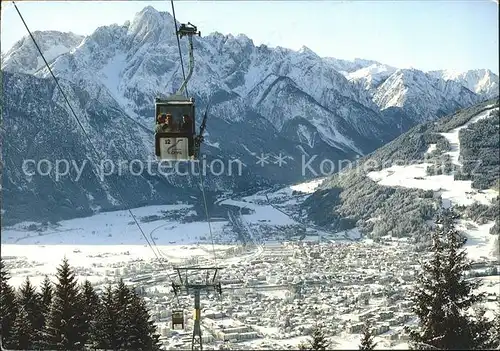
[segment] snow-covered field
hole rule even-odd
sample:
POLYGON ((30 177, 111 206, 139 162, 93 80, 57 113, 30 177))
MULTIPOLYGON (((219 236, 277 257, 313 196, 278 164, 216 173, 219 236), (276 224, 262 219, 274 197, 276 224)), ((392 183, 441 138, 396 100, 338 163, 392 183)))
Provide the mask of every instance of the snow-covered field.
MULTIPOLYGON (((477 203, 485 205, 491 205, 493 199, 500 194, 493 189, 479 190, 472 188, 472 181, 454 180, 454 175, 436 175, 430 176, 426 174, 426 169, 434 164, 428 163, 422 163, 405 166, 396 165, 382 170, 368 173, 368 177, 379 184, 385 186, 395 186, 420 189, 433 191, 442 198, 442 206, 446 208, 456 205, 462 205, 469 206, 477 203)), ((461 227, 468 236, 467 250, 470 258, 477 261, 486 258, 494 259, 498 257, 498 244, 495 240, 495 236, 489 234, 489 229, 493 226, 494 222, 478 226, 470 221, 466 227, 463 222, 461 227)), ((451 146, 451 151, 446 153, 451 157, 452 162, 458 166, 462 165, 459 159, 460 152, 459 131, 480 120, 488 117, 499 107, 481 112, 465 124, 447 133, 441 133, 449 142, 451 146)), ((433 152, 436 146, 432 143, 426 153, 433 152)))
MULTIPOLYGON (((188 205, 149 206, 132 210, 148 239, 153 245, 153 252, 126 210, 97 214, 91 217, 61 221, 59 225, 33 231, 29 226, 36 223, 24 223, 2 230, 2 258, 7 264, 11 276, 10 284, 18 288, 27 277, 37 286, 47 274, 53 281, 57 268, 64 257, 68 258, 71 266, 75 268, 78 281, 87 279, 97 285, 116 282, 118 278, 147 276, 146 291, 170 295, 169 283, 159 276, 166 273, 160 266, 159 258, 166 264, 180 266, 197 264, 212 265, 215 251, 218 266, 231 267, 231 277, 246 277, 254 273, 256 263, 266 257, 274 257, 276 264, 299 262, 304 258, 274 240, 262 241, 261 227, 304 226, 281 209, 307 198, 324 180, 318 179, 313 181, 276 190, 264 192, 238 199, 225 198, 218 201, 219 206, 229 205, 241 208, 238 218, 242 227, 249 235, 251 242, 247 248, 233 242, 235 234, 232 230, 230 220, 221 220, 210 223, 216 244, 211 244, 209 228, 206 222, 182 222, 167 215, 173 211, 188 214, 194 210, 188 205), (251 211, 245 215, 243 209, 251 211)), ((240 347, 261 349, 294 347, 308 338, 294 333, 280 340, 277 335, 281 333, 277 327, 252 325, 261 335, 259 339, 239 342, 240 347)), ((458 224, 468 230, 470 239, 468 243, 469 254, 479 259, 483 257, 489 258, 495 244, 487 233, 493 223, 474 227, 473 223, 463 221, 458 224)), ((352 248, 354 256, 377 244, 370 240, 363 240, 358 243, 350 241, 332 240, 332 235, 307 227, 308 236, 301 241, 322 241, 327 245, 342 245, 347 242, 352 248)), ((332 338, 332 349, 355 349, 359 344, 360 334, 343 331, 332 338)), ((258 293, 266 298, 286 304, 292 292, 283 285, 271 290, 264 289, 258 293)), ((396 326, 389 331, 375 338, 385 348, 407 349, 407 344, 402 340, 389 340, 394 332, 401 333, 396 326)), ((491 277, 483 288, 489 292, 500 287, 500 278, 491 277)), ((395 246, 388 251, 404 255, 404 247, 388 239, 388 246, 395 246)), ((361 281, 352 286, 353 290, 372 288, 378 284, 364 285, 361 281)), ((361 237, 358 231, 354 230, 347 233, 337 233, 341 237, 361 237)), ((307 265, 298 265, 300 274, 307 274, 307 265)), ((156 304, 155 311, 164 311, 164 306, 156 304)), ((351 261, 345 268, 356 269, 351 261)), ((390 266, 391 259, 385 257, 384 262, 390 266)), ((365 273, 378 274, 375 268, 372 272, 365 269, 365 273)), ((342 263, 336 272, 342 274, 342 263)), ((157 325, 166 324, 163 319, 157 325)))
POLYGON ((238 201, 229 199, 221 202, 221 204, 237 206, 243 208, 247 208, 256 211, 252 214, 244 215, 245 219, 251 222, 268 222, 275 225, 285 225, 298 224, 283 213, 276 210, 270 205, 257 205, 250 202, 238 201))
MULTIPOLYGON (((190 205, 163 205, 131 209, 146 237, 153 247, 153 251, 130 215, 127 211, 116 211, 97 214, 87 218, 78 218, 59 222, 57 226, 53 225, 35 230, 37 223, 28 222, 20 223, 12 227, 2 228, 2 258, 15 257, 19 262, 18 267, 12 273, 12 285, 19 286, 28 275, 37 284, 45 274, 54 275, 63 257, 68 257, 72 266, 77 267, 79 272, 93 271, 91 275, 79 274, 80 279, 86 278, 96 283, 101 282, 110 272, 124 267, 138 260, 156 261, 160 258, 180 265, 193 257, 213 261, 214 248, 218 257, 224 255, 224 251, 239 247, 234 245, 235 237, 228 220, 210 221, 211 229, 216 246, 212 245, 208 222, 191 222, 183 223, 165 214, 174 211, 183 211, 187 214, 192 210, 190 205)), ((274 226, 298 224, 282 212, 269 205, 259 205, 248 200, 238 201, 228 199, 221 202, 220 205, 232 205, 250 209, 254 212, 243 216, 246 225, 251 224, 274 226)), ((259 245, 252 254, 231 258, 227 263, 237 263, 243 260, 255 258, 263 251, 259 245)), ((251 235, 253 230, 246 227, 251 235)))
MULTIPOLYGON (((115 271, 127 266, 136 261, 141 260, 149 261, 155 258, 154 254, 148 246, 131 245, 29 245, 18 245, 2 244, 2 259, 10 263, 11 258, 16 260, 11 264, 18 268, 10 269, 10 284, 17 287, 21 285, 27 276, 36 286, 42 281, 45 275, 55 276, 57 267, 61 264, 63 257, 68 258, 70 265, 80 272, 76 277, 80 280, 87 279, 94 283, 103 283, 106 276, 111 276, 115 271), (84 274, 85 270, 92 274, 84 274)), ((179 248, 172 246, 172 251, 179 248)))
POLYGON ((282 205, 289 205, 298 203, 297 199, 298 200, 302 200, 313 193, 327 178, 321 178, 313 179, 313 180, 289 186, 273 191, 261 191, 255 194, 248 196, 244 197, 242 200, 246 202, 253 202, 258 203, 267 202, 270 200, 274 200, 278 201, 282 205), (294 198, 293 194, 295 191, 297 194, 294 198))
MULTIPOLYGON (((207 222, 191 222, 183 223, 164 215, 174 211, 192 211, 191 205, 166 205, 137 208, 132 210, 147 239, 156 250, 153 252, 128 211, 116 211, 97 214, 87 218, 79 218, 61 221, 56 225, 32 230, 37 223, 28 222, 20 223, 12 227, 2 228, 2 258, 15 257, 23 258, 22 268, 13 274, 12 284, 18 286, 28 274, 35 280, 42 280, 44 274, 54 274, 63 257, 68 257, 71 264, 84 270, 95 266, 96 262, 103 266, 115 266, 120 267, 139 259, 156 260, 158 256, 167 261, 181 263, 195 256, 213 260, 213 247, 207 222), (28 270, 27 266, 34 266, 28 270)), ((267 198, 263 195, 248 196, 240 201, 228 199, 221 201, 218 205, 231 205, 249 209, 253 212, 242 216, 251 235, 253 231, 248 225, 257 225, 278 226, 299 224, 281 211, 268 204, 261 204, 267 198)), ((227 250, 237 246, 228 244, 235 241, 228 220, 211 221, 211 228, 214 240, 217 244, 215 249, 218 256, 227 250)), ((277 191, 290 194, 294 190, 311 193, 322 180, 316 180, 277 191)), ((94 281, 99 280, 99 276, 84 276, 94 281)), ((251 257, 263 250, 258 247, 251 257)), ((105 276, 105 268, 99 270, 105 276)))
POLYGON ((296 185, 290 186, 290 190, 310 194, 314 192, 327 178, 319 178, 308 182, 302 183, 296 185))
POLYGON ((460 221, 457 226, 457 229, 463 231, 467 234, 467 242, 465 246, 470 259, 477 261, 487 260, 489 259, 494 260, 499 258, 499 244, 496 235, 492 235, 488 232, 494 224, 493 221, 482 225, 478 225, 471 221, 460 221))
POLYGON ((436 175, 430 176, 426 175, 426 169, 434 164, 428 163, 423 163, 406 166, 401 166, 397 165, 378 171, 368 173, 368 176, 379 184, 385 186, 397 186, 409 188, 416 188, 426 190, 432 190, 442 196, 443 207, 449 207, 455 205, 471 205, 477 202, 486 205, 490 205, 492 201, 499 193, 491 189, 479 191, 471 187, 472 181, 454 180, 454 175, 436 175))
MULTIPOLYGON (((147 245, 147 243, 128 211, 114 211, 94 215, 88 218, 78 218, 59 222, 59 226, 38 232, 26 229, 31 223, 21 223, 11 228, 3 228, 2 243, 9 244, 17 243, 21 244, 70 245, 147 245)), ((189 208, 189 205, 167 205, 163 206, 150 206, 133 209, 132 211, 150 241, 151 233, 158 245, 177 244, 191 244, 201 241, 200 237, 210 237, 209 230, 207 223, 200 222, 182 223, 167 219, 148 222, 142 222, 140 218, 156 215, 161 217, 165 212, 189 208)), ((227 222, 214 222, 212 228, 216 235, 221 235, 221 229, 227 222)))

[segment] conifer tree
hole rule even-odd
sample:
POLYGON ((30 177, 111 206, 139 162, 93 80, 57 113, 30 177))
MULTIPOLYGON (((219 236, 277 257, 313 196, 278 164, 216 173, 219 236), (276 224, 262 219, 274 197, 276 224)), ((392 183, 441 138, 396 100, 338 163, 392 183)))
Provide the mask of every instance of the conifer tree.
POLYGON ((49 336, 47 332, 48 326, 47 327, 53 292, 53 285, 46 274, 40 288, 41 292, 38 294, 39 298, 43 322, 41 331, 37 341, 35 344, 35 349, 50 349, 50 340, 49 336))
POLYGON ((1 325, 0 334, 2 347, 11 348, 12 329, 17 316, 18 308, 14 290, 8 283, 10 277, 5 268, 3 261, 0 258, 0 311, 1 325))
POLYGON ((328 350, 330 343, 327 338, 322 327, 318 325, 316 325, 313 330, 312 332, 311 339, 309 340, 307 344, 300 344, 299 347, 300 350, 308 350, 312 351, 323 350, 328 350))
POLYGON ((410 338, 415 348, 462 349, 476 349, 486 347, 488 341, 482 329, 489 330, 487 321, 483 318, 474 318, 466 313, 469 309, 482 300, 484 294, 474 294, 474 290, 478 287, 478 282, 466 280, 463 273, 471 267, 462 248, 466 242, 455 229, 453 221, 457 217, 449 211, 445 211, 438 217, 436 230, 432 234, 432 259, 423 265, 423 274, 417 279, 416 290, 412 297, 414 304, 413 310, 419 319, 418 329, 410 331, 410 338))
POLYGON ((491 335, 491 345, 492 349, 500 350, 500 299, 498 300, 497 301, 497 306, 494 320, 492 324, 491 335))
POLYGON ((83 340, 80 329, 82 324, 81 322, 82 310, 80 294, 73 271, 69 265, 68 260, 64 258, 62 264, 57 270, 57 281, 55 287, 50 310, 47 321, 46 338, 49 349, 66 350, 78 350, 83 348, 83 340))
POLYGON ((129 331, 129 344, 132 349, 137 350, 148 350, 155 351, 160 350, 159 343, 159 336, 155 325, 150 319, 151 317, 145 305, 144 300, 139 297, 134 291, 131 292, 132 302, 132 308, 130 312, 131 324, 129 331))
POLYGON ((53 292, 53 284, 49 279, 47 275, 43 279, 41 286, 41 291, 39 295, 40 299, 42 316, 43 316, 43 325, 41 334, 36 345, 37 348, 44 349, 48 348, 48 341, 47 326, 53 292))
POLYGON ((370 328, 368 324, 365 324, 364 329, 363 327, 363 332, 360 345, 359 346, 359 350, 374 350, 375 346, 378 344, 374 342, 374 337, 370 331, 370 328))
POLYGON ((40 295, 36 291, 35 287, 30 282, 29 278, 26 278, 25 282, 20 289, 19 304, 25 308, 29 316, 35 330, 41 330, 43 326, 44 321, 43 314, 42 301, 40 295))
POLYGON ((46 275, 42 283, 40 296, 41 294, 41 300, 44 312, 44 313, 48 313, 51 304, 53 292, 53 286, 47 275, 46 275))
POLYGON ((18 310, 13 326, 12 331, 11 342, 10 347, 17 350, 28 350, 33 349, 34 344, 37 340, 33 337, 37 334, 33 326, 30 320, 30 316, 28 312, 25 307, 21 305, 18 310))
POLYGON ((129 331, 131 330, 133 323, 131 315, 132 311, 132 295, 130 290, 124 283, 121 278, 118 285, 114 291, 114 310, 117 311, 119 317, 117 321, 117 332, 118 344, 120 348, 124 348, 128 349, 131 347, 129 337, 129 331))
POLYGON ((44 321, 40 297, 31 283, 28 277, 27 277, 24 283, 19 290, 18 299, 18 305, 22 312, 18 317, 16 325, 15 338, 17 344, 20 349, 31 348, 41 339, 43 325, 44 321))
POLYGON ((93 333, 91 342, 94 348, 99 349, 109 349, 114 350, 118 349, 119 344, 118 339, 118 319, 120 317, 115 309, 114 296, 112 287, 109 284, 105 289, 95 316, 95 329, 93 333))
POLYGON ((98 310, 99 310, 99 298, 94 289, 91 283, 86 279, 82 286, 82 325, 80 330, 82 334, 85 343, 90 342, 95 329, 95 322, 98 310))
POLYGON ((150 319, 150 315, 142 299, 133 291, 124 284, 123 280, 120 280, 115 290, 109 286, 105 289, 98 312, 95 318, 96 322, 95 330, 92 336, 92 343, 95 348, 113 349, 142 350, 154 351, 159 350, 159 346, 158 341, 159 337, 156 333, 156 328, 154 324, 150 319))
POLYGON ((436 284, 442 280, 441 268, 442 264, 442 248, 440 235, 441 231, 436 230, 432 235, 432 251, 433 255, 429 261, 423 264, 423 274, 419 276, 415 285, 416 289, 412 298, 414 304, 413 311, 419 319, 420 327, 420 331, 412 330, 410 333, 411 340, 418 345, 417 349, 440 333, 443 328, 442 321, 444 314, 441 308, 444 298, 443 293, 436 284))

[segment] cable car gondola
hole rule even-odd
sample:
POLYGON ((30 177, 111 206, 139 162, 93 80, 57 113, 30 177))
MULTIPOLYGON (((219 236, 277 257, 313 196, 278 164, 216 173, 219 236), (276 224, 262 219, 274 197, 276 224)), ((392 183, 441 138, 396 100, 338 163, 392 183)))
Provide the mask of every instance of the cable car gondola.
POLYGON ((194 143, 196 137, 195 130, 195 106, 193 98, 187 98, 178 95, 174 95, 165 99, 155 98, 156 127, 155 132, 155 144, 156 154, 160 159, 175 160, 185 160, 194 159, 195 154, 194 143))
POLYGON ((192 36, 201 33, 197 31, 197 27, 188 22, 188 25, 182 24, 177 33, 181 38, 188 35, 189 43, 189 72, 183 83, 177 92, 166 99, 155 98, 155 154, 161 160, 198 160, 199 148, 203 140, 203 133, 205 126, 207 114, 205 113, 200 129, 200 134, 196 136, 195 127, 195 103, 193 97, 185 97, 181 94, 185 89, 194 69, 194 61, 192 36))
POLYGON ((181 326, 181 329, 185 329, 184 313, 183 310, 173 310, 172 313, 172 328, 170 329, 175 330, 176 328, 176 326, 181 326))

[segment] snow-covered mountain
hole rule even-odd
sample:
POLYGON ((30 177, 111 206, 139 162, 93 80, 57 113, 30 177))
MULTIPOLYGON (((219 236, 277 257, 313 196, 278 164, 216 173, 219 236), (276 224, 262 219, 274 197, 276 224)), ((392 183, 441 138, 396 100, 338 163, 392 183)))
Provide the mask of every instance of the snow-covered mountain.
POLYGON ((356 57, 353 61, 329 57, 325 60, 330 64, 339 72, 345 75, 347 75, 356 71, 366 68, 370 66, 374 66, 382 65, 381 63, 376 61, 357 58, 356 57))
MULTIPOLYGON (((403 129, 394 126, 404 119, 404 130, 424 119, 430 119, 469 105, 484 98, 459 84, 432 77, 420 71, 380 69, 381 63, 367 60, 347 61, 320 57, 305 46, 298 52, 280 47, 255 46, 252 40, 244 35, 235 36, 213 33, 203 37, 194 37, 195 69, 189 85, 189 93, 196 98, 199 118, 210 101, 204 154, 210 162, 216 158, 225 161, 237 158, 244 165, 245 176, 224 175, 218 176, 208 175, 206 186, 213 190, 243 190, 247 188, 307 179, 302 170, 302 160, 316 155, 318 160, 326 158, 333 160, 350 159, 369 153, 395 138, 403 129), (261 154, 268 156, 266 167, 256 162, 261 154), (281 154, 287 162, 278 166, 272 161, 281 154), (365 85, 355 79, 370 76, 365 85), (386 79, 383 72, 392 72, 386 79)), ((87 37, 57 32, 36 32, 35 36, 53 71, 68 91, 71 104, 100 155, 126 160, 145 160, 153 155, 154 96, 173 93, 183 82, 172 15, 147 6, 132 21, 101 27, 87 37)), ((5 154, 3 186, 6 211, 16 218, 29 218, 32 212, 23 209, 33 196, 38 197, 36 219, 48 211, 53 214, 63 212, 68 216, 98 208, 110 208, 120 203, 112 186, 116 181, 121 189, 130 189, 123 205, 131 206, 194 196, 184 189, 188 186, 199 192, 195 178, 170 176, 109 177, 101 183, 27 178, 20 167, 27 156, 34 159, 72 157, 76 160, 99 160, 89 148, 86 137, 75 123, 70 110, 56 89, 49 73, 29 37, 25 37, 2 57, 5 91, 3 146, 17 151, 5 154), (24 127, 25 121, 32 115, 38 116, 34 129, 24 127), (54 198, 54 193, 70 202, 63 206, 54 198)), ((181 41, 184 58, 187 62, 187 42, 181 41)))
MULTIPOLYGON (((279 48, 274 50, 264 47, 255 47, 250 39, 243 35, 236 37, 216 33, 205 38, 195 38, 195 56, 196 68, 190 85, 194 87, 193 92, 202 105, 219 91, 236 93, 226 104, 215 104, 213 113, 232 121, 239 117, 234 107, 241 104, 255 106, 255 88, 271 81, 269 77, 286 77, 299 87, 294 91, 287 91, 292 96, 304 92, 324 108, 322 114, 310 122, 317 128, 323 141, 334 147, 362 153, 369 151, 374 145, 356 145, 356 135, 345 135, 340 138, 332 138, 331 135, 341 134, 329 120, 336 115, 345 119, 344 123, 351 124, 361 115, 364 122, 374 122, 357 129, 358 124, 350 127, 361 134, 361 139, 376 136, 379 141, 389 141, 394 135, 376 127, 383 119, 368 94, 353 88, 345 78, 311 51, 305 48, 299 52, 279 48), (338 101, 343 99, 341 108, 338 101), (341 146, 339 140, 346 141, 341 146)), ((102 27, 85 39, 79 46, 69 53, 58 57, 51 64, 55 74, 86 88, 94 98, 104 88, 133 118, 142 123, 151 123, 151 98, 159 93, 173 92, 182 82, 179 68, 173 20, 168 13, 160 13, 151 7, 146 7, 131 23, 102 27)), ((4 64, 6 71, 22 72, 23 68, 18 69, 10 62, 9 53, 4 64)), ((296 113, 285 115, 282 122, 300 116, 304 117, 304 108, 296 113)), ((258 112, 271 121, 275 120, 270 110, 259 108, 258 112)), ((265 98, 274 101, 279 100, 279 88, 265 98)), ((39 77, 49 77, 48 71, 44 68, 35 74, 39 77)))
POLYGON ((499 87, 498 83, 499 77, 489 70, 485 69, 462 72, 455 72, 446 70, 425 72, 414 69, 400 69, 377 62, 357 59, 350 65, 342 61, 331 61, 346 77, 350 81, 357 84, 359 88, 368 91, 377 105, 383 110, 393 107, 402 108, 406 115, 418 122, 446 115, 459 105, 463 107, 487 99, 493 98, 499 95, 499 87))
POLYGON ((499 95, 498 88, 498 77, 489 70, 472 70, 460 73, 454 73, 446 71, 437 71, 425 72, 414 69, 400 69, 380 63, 367 63, 364 67, 349 71, 342 72, 350 81, 357 84, 360 89, 368 91, 372 98, 382 111, 392 108, 401 109, 405 116, 415 122, 419 122, 444 116, 455 109, 473 104, 499 95))
MULTIPOLYGON (((1 60, 2 62, 2 70, 9 71, 14 71, 33 74, 41 68, 46 66, 30 36, 26 36, 16 43, 6 54, 2 54, 1 60)), ((71 51, 81 43, 84 37, 73 33, 64 33, 56 31, 34 31, 33 35, 48 62, 52 61, 61 55, 71 51)))
MULTIPOLYGON (((357 59, 350 61, 328 58, 327 61, 331 63, 336 69, 352 82, 356 82, 363 88, 369 91, 372 95, 376 93, 377 87, 392 75, 398 71, 398 68, 375 61, 357 59)), ((462 71, 441 70, 424 72, 430 77, 445 80, 453 81, 463 86, 487 99, 493 98, 499 95, 499 77, 489 69, 473 69, 466 71, 462 71)))
MULTIPOLYGON (((387 142, 396 135, 387 131, 387 123, 394 123, 379 111, 391 106, 401 107, 401 103, 389 105, 384 101, 398 99, 404 92, 398 83, 383 87, 374 99, 370 90, 360 89, 358 78, 366 81, 365 86, 379 85, 394 68, 373 61, 358 59, 352 62, 329 58, 323 59, 306 47, 297 52, 279 47, 272 49, 262 45, 256 48, 251 39, 243 35, 233 36, 214 33, 202 38, 194 37, 196 68, 190 85, 195 96, 200 98, 200 106, 219 91, 235 92, 234 99, 252 107, 272 123, 276 122, 276 114, 281 115, 279 124, 275 125, 279 130, 286 120, 305 116, 305 109, 291 113, 281 110, 283 97, 284 77, 298 89, 288 89, 284 94, 297 101, 294 94, 304 92, 323 108, 323 112, 310 121, 316 128, 321 139, 332 147, 361 153, 370 152, 374 145, 364 139, 387 142), (329 120, 339 118, 359 135, 344 135, 336 129, 339 124, 329 120), (268 101, 274 108, 262 104, 257 107, 263 101, 268 101), (348 72, 347 79, 340 72, 348 72)), ((135 16, 132 22, 101 27, 82 41, 80 37, 73 41, 73 49, 68 45, 63 46, 70 50, 58 50, 63 54, 51 61, 52 68, 56 74, 83 87, 94 95, 103 88, 134 118, 141 122, 150 121, 152 96, 175 91, 181 81, 173 19, 168 13, 162 13, 149 6, 135 16)), ((17 54, 17 45, 5 55, 3 69, 12 72, 30 72, 15 58, 21 55, 28 61, 38 62, 39 54, 33 50, 17 54)), ((442 110, 447 114, 460 96, 452 95, 445 97, 435 110, 442 110)), ((216 105, 214 112, 233 121, 236 115, 225 107, 216 105)), ((66 33, 60 41, 54 40, 54 32, 50 32, 49 42, 41 47, 49 47, 54 42, 69 42, 66 33)), ((49 77, 45 68, 35 74, 40 77, 49 77)), ((458 104, 460 108, 470 105, 470 99, 458 104)), ((411 108, 406 111, 426 111, 425 107, 411 108)), ((417 84, 415 93, 420 94, 422 89, 417 84)), ((410 116, 417 122, 423 117, 410 116)), ((231 99, 229 104, 239 104, 231 99)), ((433 108, 437 105, 432 101, 433 108)))
POLYGON ((446 80, 450 80, 458 82, 472 91, 488 98, 493 98, 499 95, 499 77, 489 70, 487 69, 478 69, 474 70, 470 70, 465 72, 457 72, 445 70, 434 71, 430 71, 429 74, 437 78, 440 78, 446 80))
POLYGON ((382 64, 375 63, 365 67, 349 72, 345 73, 346 77, 351 81, 358 83, 362 88, 368 91, 373 94, 381 83, 382 83, 398 69, 394 67, 382 64))
POLYGON ((447 115, 451 112, 465 106, 470 106, 485 99, 480 95, 476 94, 460 84, 454 81, 438 79, 431 76, 421 71, 413 69, 398 69, 385 80, 377 89, 373 97, 378 106, 383 110, 392 107, 398 107, 402 109, 416 121, 423 121, 430 120, 447 115))

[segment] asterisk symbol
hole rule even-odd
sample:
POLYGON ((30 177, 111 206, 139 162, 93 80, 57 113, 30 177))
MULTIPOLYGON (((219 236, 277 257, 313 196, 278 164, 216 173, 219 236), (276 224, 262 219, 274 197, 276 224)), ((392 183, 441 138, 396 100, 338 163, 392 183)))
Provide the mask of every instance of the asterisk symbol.
POLYGON ((287 164, 288 163, 284 160, 289 156, 284 156, 280 153, 279 152, 279 156, 275 156, 276 162, 274 162, 274 164, 278 164, 280 168, 283 164, 287 164))
POLYGON ((258 162, 257 160, 256 164, 260 164, 263 168, 265 166, 263 165, 270 162, 266 160, 270 157, 264 154, 262 152, 260 156, 261 157, 257 156, 258 162))

